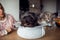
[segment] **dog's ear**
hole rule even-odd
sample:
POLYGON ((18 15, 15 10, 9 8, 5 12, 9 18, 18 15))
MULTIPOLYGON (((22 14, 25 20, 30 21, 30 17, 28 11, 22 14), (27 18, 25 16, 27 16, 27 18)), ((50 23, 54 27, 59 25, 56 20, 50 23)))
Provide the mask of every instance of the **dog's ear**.
POLYGON ((19 18, 21 21, 22 15, 24 15, 24 11, 21 11, 20 9, 19 18))
POLYGON ((19 16, 20 21, 23 20, 24 17, 27 16, 28 16, 28 11, 26 12, 22 11, 21 13, 20 11, 20 18, 19 16))

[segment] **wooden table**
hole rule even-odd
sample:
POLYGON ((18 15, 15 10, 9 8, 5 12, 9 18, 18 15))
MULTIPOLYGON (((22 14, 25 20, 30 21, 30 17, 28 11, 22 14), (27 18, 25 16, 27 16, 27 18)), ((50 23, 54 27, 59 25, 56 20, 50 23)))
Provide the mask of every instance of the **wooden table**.
MULTIPOLYGON (((44 37, 37 39, 33 39, 36 40, 60 40, 60 28, 56 28, 52 30, 47 30, 46 28, 46 35, 44 37)), ((0 36, 0 40, 29 40, 27 39, 22 38, 17 35, 16 31, 13 31, 13 32, 5 36, 1 37, 0 36)), ((32 40, 32 39, 31 38, 31 40, 32 40)))

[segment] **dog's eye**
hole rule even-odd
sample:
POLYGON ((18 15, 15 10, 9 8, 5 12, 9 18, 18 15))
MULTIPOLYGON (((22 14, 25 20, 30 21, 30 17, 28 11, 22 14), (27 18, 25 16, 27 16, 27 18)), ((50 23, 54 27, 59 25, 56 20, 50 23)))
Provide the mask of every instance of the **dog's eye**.
POLYGON ((29 25, 29 24, 30 23, 26 24, 29 25))

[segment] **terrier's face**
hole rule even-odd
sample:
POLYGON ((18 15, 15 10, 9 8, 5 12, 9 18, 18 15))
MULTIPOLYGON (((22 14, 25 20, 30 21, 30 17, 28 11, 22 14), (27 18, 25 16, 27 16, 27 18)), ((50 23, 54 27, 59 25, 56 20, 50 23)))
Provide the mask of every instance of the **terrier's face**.
POLYGON ((29 23, 28 22, 30 21, 28 20, 30 17, 28 19, 28 17, 29 13, 27 12, 25 12, 21 17, 21 25, 25 27, 29 27, 33 25, 29 23), (27 22, 25 21, 29 21, 27 22))
POLYGON ((37 24, 37 19, 35 15, 33 14, 35 13, 29 13, 27 14, 27 13, 22 16, 22 21, 21 19, 22 26, 28 27, 32 27, 37 24))

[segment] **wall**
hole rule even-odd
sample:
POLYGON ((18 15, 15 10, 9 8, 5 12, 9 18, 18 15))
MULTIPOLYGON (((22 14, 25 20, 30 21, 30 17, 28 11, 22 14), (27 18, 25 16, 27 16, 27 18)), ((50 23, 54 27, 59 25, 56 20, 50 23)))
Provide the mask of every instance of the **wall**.
MULTIPOLYGON (((54 13, 56 12, 56 0, 43 0, 43 5, 44 9, 43 7, 43 12, 48 11, 54 13)), ((31 4, 35 4, 35 8, 38 8, 37 9, 36 11, 35 10, 34 8, 35 13, 37 11, 38 10, 39 13, 40 9, 39 11, 40 7, 40 0, 29 0, 30 4, 31 7, 31 4)), ((31 8, 29 9, 33 11, 31 8)))
POLYGON ((8 15, 9 14, 13 15, 13 16, 18 22, 19 18, 19 0, 0 0, 0 4, 1 2, 4 7, 5 9, 5 11, 8 15))
POLYGON ((56 0, 43 0, 43 4, 44 8, 43 11, 48 11, 54 13, 56 12, 56 0))

